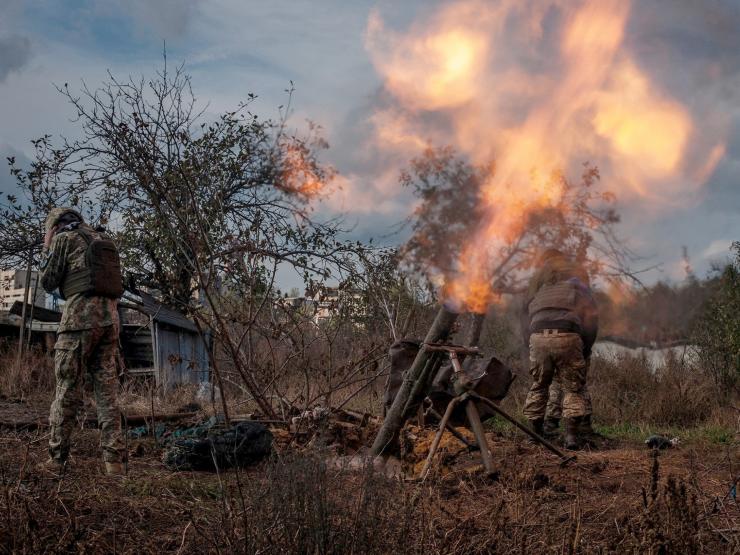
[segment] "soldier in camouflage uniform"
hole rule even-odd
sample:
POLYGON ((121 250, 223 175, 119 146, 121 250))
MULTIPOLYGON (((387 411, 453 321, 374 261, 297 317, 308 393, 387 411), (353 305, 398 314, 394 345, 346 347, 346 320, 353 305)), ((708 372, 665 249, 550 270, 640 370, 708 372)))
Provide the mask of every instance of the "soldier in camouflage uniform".
POLYGON ((537 433, 542 434, 547 405, 552 396, 551 409, 557 409, 558 385, 563 391, 562 414, 565 419, 565 444, 568 449, 580 448, 583 427, 590 422, 591 404, 586 384, 588 366, 587 359, 598 331, 598 318, 595 304, 587 284, 587 276, 563 254, 555 250, 548 250, 541 256, 541 267, 531 281, 526 305, 529 322, 530 373, 534 379, 525 403, 524 413, 537 433), (550 389, 553 382, 557 384, 556 388, 550 389))
POLYGON ((66 463, 70 447, 70 438, 78 409, 82 403, 83 380, 85 376, 91 381, 96 399, 98 422, 101 432, 101 443, 107 474, 122 474, 124 453, 121 440, 119 410, 117 406, 119 317, 117 309, 118 299, 82 293, 65 295, 65 287, 70 290, 69 279, 85 268, 89 239, 101 239, 104 235, 86 224, 78 212, 69 208, 57 208, 50 211, 45 223, 46 233, 45 244, 48 254, 42 265, 41 284, 49 294, 57 289, 66 297, 55 346, 55 364, 56 392, 50 411, 49 461, 43 464, 48 470, 61 471, 66 463))

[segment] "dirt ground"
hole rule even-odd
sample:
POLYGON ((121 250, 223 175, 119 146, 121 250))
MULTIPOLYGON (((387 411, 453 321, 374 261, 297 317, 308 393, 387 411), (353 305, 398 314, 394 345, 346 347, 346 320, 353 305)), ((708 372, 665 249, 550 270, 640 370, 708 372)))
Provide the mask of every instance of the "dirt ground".
MULTIPOLYGON (((388 513, 396 510, 413 524, 407 531, 399 530, 397 552, 525 552, 582 553, 633 552, 740 553, 740 511, 735 490, 740 471, 740 453, 735 445, 724 447, 688 443, 655 455, 642 444, 613 443, 609 449, 578 453, 577 462, 563 469, 549 452, 526 443, 516 435, 489 433, 498 475, 489 479, 478 473, 477 455, 449 445, 439 456, 443 464, 426 484, 391 479, 373 484, 389 492, 387 505, 379 506, 377 515, 362 513, 367 528, 387 526, 388 513)), ((161 464, 161 448, 150 438, 128 441, 129 456, 128 475, 125 479, 104 476, 95 429, 81 429, 76 432, 70 467, 60 480, 37 471, 34 466, 46 458, 47 429, 43 425, 46 408, 38 402, 22 403, 6 399, 0 401, 0 546, 1 552, 174 553, 219 552, 348 552, 325 541, 312 548, 289 548, 279 539, 287 523, 278 523, 279 510, 269 504, 301 495, 287 486, 266 463, 245 471, 216 473, 171 472, 161 464), (269 529, 261 548, 254 527, 257 521, 269 529), (247 523, 245 513, 271 513, 271 525, 262 516, 247 523), (41 423, 33 428, 12 429, 11 421, 41 423)), ((363 471, 321 470, 327 497, 350 500, 351 492, 372 490, 363 471)), ((286 432, 276 432, 278 459, 283 460, 290 454, 315 455, 315 448, 288 441, 286 432)), ((372 537, 366 546, 354 546, 353 552, 385 552, 389 545, 374 544, 372 537)), ((414 467, 423 452, 406 456, 406 468, 414 467)), ((308 471, 299 470, 295 476, 310 478, 308 471)), ((433 432, 416 430, 416 437, 433 432)), ((285 516, 294 522, 304 516, 285 516)), ((329 526, 340 526, 336 517, 329 526)))

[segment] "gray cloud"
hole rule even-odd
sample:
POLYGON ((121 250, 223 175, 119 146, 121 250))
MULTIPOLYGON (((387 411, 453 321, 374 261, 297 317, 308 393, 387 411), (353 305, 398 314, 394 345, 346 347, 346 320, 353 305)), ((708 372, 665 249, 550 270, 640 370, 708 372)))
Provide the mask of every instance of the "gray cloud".
POLYGON ((122 1, 122 10, 131 16, 139 28, 145 29, 159 37, 172 39, 181 37, 186 33, 195 7, 198 2, 191 2, 179 0, 159 0, 155 2, 147 0, 122 1))
POLYGON ((194 11, 202 0, 90 0, 89 9, 80 12, 89 18, 104 17, 126 18, 132 21, 136 31, 143 36, 149 36, 159 39, 175 40, 183 37, 187 33, 194 11))
POLYGON ((19 35, 7 35, 5 36, 0 36, 0 83, 4 81, 11 72, 18 71, 30 61, 32 54, 31 42, 29 38, 19 35))
MULTIPOLYGON (((3 104, 0 108, 0 193, 14 190, 4 157, 24 151, 28 139, 45 132, 75 134, 68 109, 48 83, 84 78, 93 85, 104 79, 107 66, 117 75, 148 73, 159 64, 161 39, 167 39, 173 60, 185 59, 193 71, 195 92, 216 113, 233 107, 249 91, 261 95, 254 108, 263 116, 275 116, 276 107, 285 101, 283 90, 292 79, 298 88, 293 102, 297 112, 290 125, 300 126, 306 115, 325 125, 331 146, 325 157, 346 176, 354 178, 361 194, 374 189, 378 201, 393 201, 394 211, 359 209, 349 203, 347 221, 355 238, 374 237, 388 243, 403 241, 403 234, 384 238, 406 214, 412 203, 407 190, 377 186, 382 179, 396 180, 384 170, 404 166, 403 153, 388 153, 372 145, 373 129, 367 118, 390 102, 362 46, 369 8, 377 6, 390 27, 402 32, 411 21, 445 2, 372 0, 307 2, 258 2, 239 0, 84 0, 66 4, 72 13, 63 26, 71 34, 93 33, 98 15, 106 25, 120 21, 139 50, 136 56, 123 58, 110 45, 47 34, 44 28, 31 25, 40 12, 58 13, 53 0, 2 0, 3 14, 0 23, 0 82, 25 66, 33 49, 34 65, 3 85, 3 104), (13 4, 27 19, 7 15, 13 4)), ((633 0, 627 43, 642 68, 660 83, 660 91, 683 102, 698 118, 702 133, 692 139, 709 146, 717 128, 729 135, 726 156, 694 204, 658 218, 624 206, 623 236, 635 241, 637 250, 668 266, 681 255, 681 245, 687 245, 695 261, 714 240, 740 238, 740 101, 740 4, 735 0, 633 0)), ((539 52, 517 49, 517 62, 535 71, 539 52)), ((542 48, 557 48, 558 35, 548 36, 558 21, 548 21, 542 48)), ((327 202, 320 210, 329 217, 336 206, 327 202)), ((517 106, 505 107, 511 118, 517 117, 517 106)), ((115 42, 114 47, 126 53, 126 46, 115 42)), ((437 128, 444 128, 445 121, 434 122, 437 128)))

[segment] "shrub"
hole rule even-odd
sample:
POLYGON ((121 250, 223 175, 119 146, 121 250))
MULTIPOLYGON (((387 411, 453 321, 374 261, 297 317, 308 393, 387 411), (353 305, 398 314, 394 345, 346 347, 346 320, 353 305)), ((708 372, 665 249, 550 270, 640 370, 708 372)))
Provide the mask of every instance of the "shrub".
POLYGON ((714 380, 728 395, 736 391, 740 381, 740 319, 738 315, 740 311, 740 242, 735 242, 732 247, 735 252, 735 260, 723 270, 718 291, 708 302, 703 316, 699 321, 694 334, 701 351, 702 362, 714 380))
POLYGON ((615 361, 593 357, 589 385, 594 407, 594 414, 600 422, 613 425, 626 423, 665 426, 691 426, 704 421, 711 415, 716 405, 716 390, 711 380, 702 372, 687 362, 676 358, 669 358, 664 366, 654 369, 645 358, 638 356, 624 356, 615 361))
POLYGON ((227 497, 232 501, 216 517, 220 521, 217 527, 210 518, 194 523, 212 549, 218 550, 228 546, 233 551, 237 546, 246 553, 353 553, 422 552, 422 545, 406 544, 405 540, 416 517, 414 500, 400 490, 394 482, 368 468, 351 480, 342 471, 316 456, 291 455, 276 459, 266 466, 266 474, 257 480, 237 473, 235 483, 230 484, 227 497))
MULTIPOLYGON (((673 553, 689 553, 696 554, 708 551, 708 545, 714 543, 709 528, 702 525, 703 511, 696 494, 685 480, 670 475, 660 487, 660 469, 657 450, 653 454, 650 483, 647 488, 642 488, 642 506, 639 512, 632 512, 627 527, 630 537, 626 543, 637 552, 654 554, 673 553)), ((622 550, 628 547, 623 544, 622 550)))

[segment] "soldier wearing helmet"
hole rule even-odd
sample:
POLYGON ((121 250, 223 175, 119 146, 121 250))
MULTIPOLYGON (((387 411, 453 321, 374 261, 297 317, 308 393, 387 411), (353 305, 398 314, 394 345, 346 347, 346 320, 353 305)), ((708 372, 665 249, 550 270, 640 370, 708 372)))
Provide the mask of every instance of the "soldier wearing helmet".
POLYGON ((533 382, 525 402, 524 413, 534 430, 541 435, 544 431, 544 421, 547 410, 559 409, 559 395, 562 390, 562 414, 565 420, 565 444, 568 449, 580 448, 583 435, 591 429, 591 403, 586 383, 588 366, 588 358, 598 330, 598 316, 596 306, 589 287, 587 274, 566 255, 556 249, 549 249, 540 257, 538 270, 530 282, 526 304, 529 337, 530 367, 533 382))
POLYGON ((41 267, 41 284, 48 293, 58 290, 65 301, 55 346, 55 368, 56 386, 55 397, 50 409, 49 460, 41 466, 45 469, 59 473, 65 468, 69 455, 71 435, 78 410, 82 403, 83 377, 87 376, 92 384, 96 402, 106 472, 110 474, 122 474, 124 453, 120 432, 120 414, 117 406, 119 318, 117 309, 118 299, 122 292, 119 260, 115 246, 105 234, 87 225, 78 211, 65 207, 51 209, 45 221, 44 249, 46 256, 41 267))

